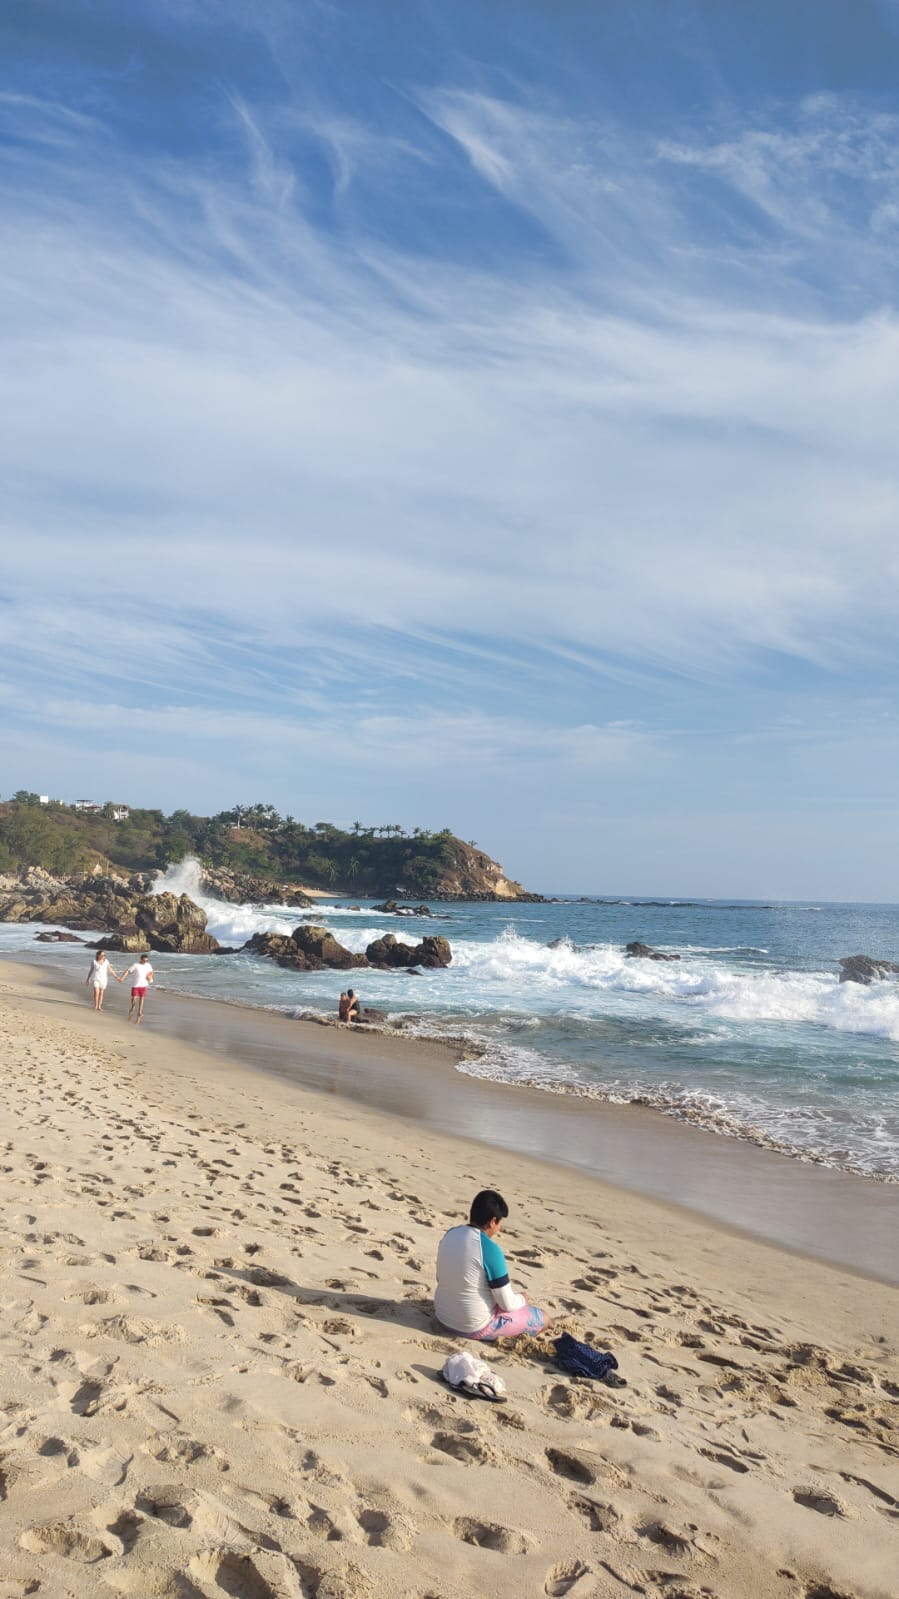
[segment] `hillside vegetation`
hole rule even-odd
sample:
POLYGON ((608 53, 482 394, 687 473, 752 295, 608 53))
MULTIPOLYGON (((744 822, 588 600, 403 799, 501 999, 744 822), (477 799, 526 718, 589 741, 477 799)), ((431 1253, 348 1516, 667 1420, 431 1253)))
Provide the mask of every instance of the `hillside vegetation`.
POLYGON ((326 821, 309 826, 262 804, 230 809, 207 819, 179 809, 167 816, 160 810, 132 809, 126 818, 116 821, 112 803, 90 813, 59 802, 40 804, 36 795, 21 792, 0 805, 0 871, 9 872, 36 865, 58 875, 91 870, 98 865, 128 872, 159 870, 190 855, 210 867, 362 897, 402 894, 408 897, 511 898, 529 897, 519 884, 506 880, 499 865, 473 844, 466 844, 446 829, 434 833, 415 828, 410 836, 398 825, 367 827, 358 822, 345 831, 326 821))

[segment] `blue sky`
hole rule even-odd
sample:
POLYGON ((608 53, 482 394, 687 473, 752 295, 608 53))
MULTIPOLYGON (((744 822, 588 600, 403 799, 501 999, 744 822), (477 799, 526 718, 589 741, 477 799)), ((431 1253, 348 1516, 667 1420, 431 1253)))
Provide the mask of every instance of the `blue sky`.
POLYGON ((678 0, 243 2, 228 0, 34 0, 0 11, 0 314, 2 318, 0 787, 208 811, 261 798, 305 819, 454 827, 539 890, 896 900, 899 319, 899 4, 894 0, 682 3, 678 0))

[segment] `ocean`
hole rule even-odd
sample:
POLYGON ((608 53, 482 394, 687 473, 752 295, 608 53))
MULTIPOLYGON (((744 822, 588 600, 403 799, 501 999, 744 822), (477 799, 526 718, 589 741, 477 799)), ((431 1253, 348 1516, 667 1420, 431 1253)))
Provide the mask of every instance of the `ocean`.
MULTIPOLYGON (((452 967, 415 976, 364 970, 348 975, 362 1001, 397 1016, 414 1016, 416 1032, 467 1037, 476 1047, 458 1069, 499 1082, 527 1084, 552 1093, 647 1105, 720 1136, 748 1140, 795 1156, 884 1181, 899 1182, 899 986, 891 980, 864 986, 839 983, 839 957, 858 952, 889 960, 899 959, 899 906, 614 898, 541 904, 434 903, 432 919, 378 915, 368 903, 325 900, 306 913, 275 905, 230 906, 199 891, 199 866, 186 861, 164 873, 156 887, 187 893, 207 911, 209 929, 223 944, 238 945, 258 930, 290 931, 302 918, 323 922, 353 952, 387 931, 413 943, 426 933, 441 933, 453 947, 452 967), (627 958, 623 946, 634 939, 681 958, 671 963, 627 958)), ((180 992, 275 1009, 291 1016, 307 1011, 333 1014, 344 978, 340 972, 294 973, 242 952, 230 957, 153 955, 159 983, 180 992)), ((34 950, 35 926, 0 925, 0 954, 34 950)), ((65 945, 47 947, 47 957, 80 975, 87 952, 65 945)))

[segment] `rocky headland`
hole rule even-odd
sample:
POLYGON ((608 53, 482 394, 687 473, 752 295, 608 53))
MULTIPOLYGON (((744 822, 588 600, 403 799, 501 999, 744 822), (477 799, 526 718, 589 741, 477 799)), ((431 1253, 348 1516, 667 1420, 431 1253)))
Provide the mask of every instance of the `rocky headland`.
POLYGON ((206 931, 207 914, 186 895, 150 894, 148 873, 125 877, 92 873, 55 878, 40 868, 30 868, 14 880, 0 880, 0 921, 62 924, 67 929, 104 932, 96 947, 133 953, 147 947, 157 952, 188 953, 221 953, 219 942, 206 931))
MULTIPOLYGON (((55 878, 41 868, 30 868, 14 879, 0 877, 0 922, 54 924, 54 930, 35 934, 41 943, 79 942, 72 929, 103 935, 85 942, 110 951, 135 952, 148 947, 152 951, 186 954, 230 953, 207 930, 207 914, 185 894, 148 893, 152 879, 146 874, 124 877, 94 873, 55 878)), ((292 970, 406 969, 448 967, 452 958, 449 942, 441 937, 427 936, 416 944, 401 943, 390 933, 370 943, 364 954, 346 950, 326 927, 303 923, 289 935, 267 932, 257 933, 242 947, 292 970)), ((242 885, 235 880, 235 893, 242 885)))

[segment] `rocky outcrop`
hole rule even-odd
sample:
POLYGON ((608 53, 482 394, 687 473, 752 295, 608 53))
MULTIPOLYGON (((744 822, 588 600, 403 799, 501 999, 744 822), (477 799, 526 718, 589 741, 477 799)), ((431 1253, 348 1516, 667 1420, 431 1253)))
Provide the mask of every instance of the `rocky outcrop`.
POLYGON ((206 932, 206 913, 185 895, 176 897, 170 893, 155 895, 146 893, 146 876, 126 878, 92 873, 57 879, 32 871, 24 874, 15 890, 0 900, 0 921, 54 923, 80 930, 108 930, 110 936, 101 946, 130 952, 148 947, 157 952, 196 953, 218 952, 220 947, 216 939, 206 932))
POLYGON ((447 834, 441 848, 439 877, 435 881, 431 872, 416 885, 414 867, 409 867, 409 878, 402 885, 398 882, 391 892, 397 901, 416 899, 422 896, 443 901, 511 901, 543 903, 543 896, 526 892, 520 883, 506 878, 500 865, 475 845, 447 834))
POLYGON ((230 903, 245 904, 249 903, 278 904, 301 908, 313 907, 315 901, 303 890, 294 885, 256 876, 230 871, 224 868, 202 867, 201 888, 215 897, 230 903))
POLYGON ((403 917, 410 917, 417 916, 432 917, 433 914, 427 905, 423 904, 414 907, 410 905, 399 905, 396 899, 389 899, 384 902, 373 906, 372 910, 379 913, 396 915, 403 917))
POLYGON ((899 964, 873 958, 860 954, 840 959, 840 983, 855 982, 868 986, 873 981, 886 979, 899 973, 899 964))
POLYGON ((206 932, 207 914, 184 894, 177 897, 167 892, 149 896, 140 902, 136 912, 136 926, 154 951, 186 953, 210 953, 219 950, 218 941, 206 932))
POLYGON ((387 934, 367 946, 366 955, 369 965, 388 969, 416 967, 435 968, 445 968, 451 963, 452 955, 449 943, 444 937, 428 936, 415 946, 399 943, 393 934, 387 934))
POLYGON ((664 953, 656 950, 638 941, 633 941, 626 944, 625 953, 627 957, 653 960, 663 962, 679 961, 681 957, 676 953, 664 953))
POLYGON ((272 960, 284 968, 301 971, 316 971, 324 969, 349 970, 373 967, 383 970, 426 966, 434 969, 448 966, 452 958, 449 942, 441 937, 427 937, 416 946, 400 944, 391 933, 371 943, 364 954, 356 954, 343 947, 325 927, 301 924, 289 935, 266 932, 254 934, 243 949, 272 960))
POLYGON ((293 934, 257 933, 244 945, 244 949, 273 960, 281 967, 302 971, 315 971, 324 969, 349 970, 368 966, 366 956, 353 953, 343 947, 325 927, 303 924, 294 929, 293 934))
POLYGON ((56 930, 37 933, 35 937, 35 942, 50 943, 82 944, 86 942, 74 934, 56 930))

